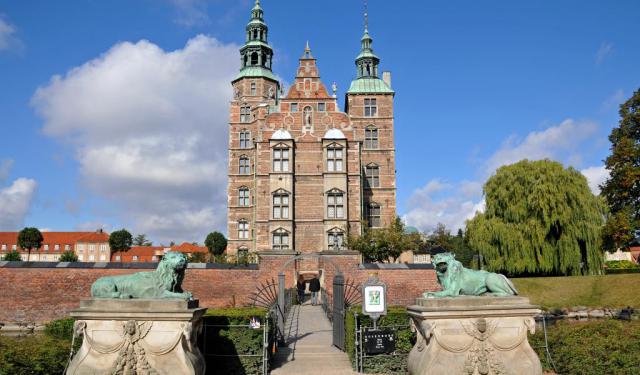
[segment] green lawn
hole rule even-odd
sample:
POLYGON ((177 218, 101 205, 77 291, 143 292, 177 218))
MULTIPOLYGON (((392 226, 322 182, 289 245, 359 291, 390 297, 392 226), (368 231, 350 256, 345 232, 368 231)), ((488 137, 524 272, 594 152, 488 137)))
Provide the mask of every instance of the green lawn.
POLYGON ((630 306, 640 308, 640 274, 635 274, 627 274, 595 276, 550 277, 528 278, 511 278, 515 285, 520 295, 530 298, 532 303, 548 308, 556 308, 577 306, 598 307, 623 307, 630 306))

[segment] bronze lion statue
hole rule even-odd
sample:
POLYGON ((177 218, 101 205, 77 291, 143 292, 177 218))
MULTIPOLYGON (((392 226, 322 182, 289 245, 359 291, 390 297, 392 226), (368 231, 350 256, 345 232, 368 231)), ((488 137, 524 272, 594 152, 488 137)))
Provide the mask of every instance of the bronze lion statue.
POLYGON ((149 272, 140 272, 128 275, 110 276, 101 277, 92 284, 91 289, 91 295, 96 298, 129 299, 133 298, 138 299, 162 299, 169 298, 189 300, 193 298, 191 292, 182 292, 181 285, 188 262, 187 258, 183 253, 170 251, 166 253, 160 261, 156 270, 149 272))
POLYGON ((484 294, 495 296, 509 296, 519 294, 511 281, 503 275, 482 270, 475 270, 464 268, 461 262, 457 261, 454 254, 446 252, 434 255, 432 262, 435 266, 438 283, 442 286, 442 291, 436 292, 424 292, 424 298, 441 297, 453 297, 461 295, 467 295, 476 296, 484 294))

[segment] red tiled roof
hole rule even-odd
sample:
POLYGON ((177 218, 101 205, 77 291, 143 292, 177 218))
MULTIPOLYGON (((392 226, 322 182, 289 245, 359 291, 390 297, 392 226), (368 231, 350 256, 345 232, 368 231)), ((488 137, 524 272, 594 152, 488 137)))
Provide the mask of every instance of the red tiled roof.
POLYGON ((190 243, 185 242, 177 246, 175 245, 170 248, 174 251, 177 251, 185 253, 192 253, 201 252, 206 253, 208 252, 208 248, 204 246, 194 245, 190 243))
MULTIPOLYGON (((106 232, 42 232, 43 238, 43 244, 54 245, 74 244, 77 242, 108 242, 109 236, 106 232)), ((5 244, 9 245, 17 244, 18 232, 0 232, 0 244, 5 244)))

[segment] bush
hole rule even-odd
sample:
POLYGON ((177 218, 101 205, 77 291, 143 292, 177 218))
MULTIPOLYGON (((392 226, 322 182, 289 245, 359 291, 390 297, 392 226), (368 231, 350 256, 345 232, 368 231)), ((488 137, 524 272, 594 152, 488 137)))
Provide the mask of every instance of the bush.
MULTIPOLYGON (((407 357, 415 342, 415 333, 411 331, 409 318, 405 307, 389 307, 386 316, 382 317, 378 320, 378 327, 383 327, 398 326, 396 332, 397 338, 395 356, 382 355, 366 357, 364 361, 364 373, 371 373, 398 374, 407 374, 407 357)), ((361 326, 371 327, 373 324, 370 318, 361 313, 361 306, 353 306, 349 310, 345 319, 345 344, 346 350, 352 363, 355 364, 355 340, 354 333, 356 321, 355 321, 354 312, 358 313, 361 326)))
MULTIPOLYGON (((204 328, 199 345, 207 361, 207 374, 226 374, 233 375, 262 374, 263 329, 253 329, 249 327, 250 318, 256 317, 260 319, 261 324, 265 324, 265 317, 267 310, 259 308, 232 308, 224 309, 209 310, 204 317, 204 328), (253 355, 248 357, 244 357, 240 355, 253 355)), ((269 343, 273 345, 273 322, 270 321, 269 343)))
POLYGON ((7 252, 2 259, 2 260, 7 261, 22 261, 21 254, 16 250, 12 250, 8 252, 7 252))
POLYGON ((610 261, 606 261, 605 265, 607 269, 640 269, 640 265, 631 261, 627 260, 614 260, 610 261))
POLYGON ((47 334, 42 335, 32 335, 24 337, 6 337, 0 336, 0 374, 25 375, 39 375, 62 374, 67 362, 71 346, 71 341, 54 337, 47 334))
MULTIPOLYGON (((565 374, 598 375, 605 374, 613 375, 636 374, 640 368, 640 321, 626 322, 609 319, 582 323, 560 322, 548 327, 548 339, 551 356, 558 373, 565 374)), ((530 338, 530 343, 537 352, 545 370, 552 370, 544 351, 544 337, 542 329, 539 329, 534 336, 530 338)))
POLYGON ((59 339, 65 339, 71 341, 73 333, 73 327, 75 320, 72 318, 65 318, 52 321, 46 324, 45 329, 45 333, 50 336, 59 339))
POLYGON ((78 260, 78 258, 74 252, 70 250, 66 250, 68 251, 65 251, 60 255, 59 260, 61 262, 77 262, 78 260))

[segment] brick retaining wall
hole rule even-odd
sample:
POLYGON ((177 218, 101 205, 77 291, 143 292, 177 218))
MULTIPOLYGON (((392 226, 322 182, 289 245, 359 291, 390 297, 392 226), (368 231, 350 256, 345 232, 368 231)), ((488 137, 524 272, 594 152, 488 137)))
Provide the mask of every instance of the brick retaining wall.
MULTIPOLYGON (((0 262, 0 278, 3 290, 0 299, 0 322, 43 322, 68 316, 69 311, 79 306, 79 300, 90 297, 90 286, 97 278, 108 275, 117 275, 154 269, 157 264, 120 264, 116 263, 100 264, 81 263, 75 264, 45 263, 0 262)), ((287 285, 294 286, 295 261, 282 270, 282 266, 290 257, 264 257, 259 265, 233 267, 213 265, 191 265, 186 273, 183 285, 184 289, 193 292, 194 296, 200 300, 200 306, 213 308, 249 305, 249 296, 261 283, 272 279, 277 280, 277 275, 281 270, 285 273, 287 285)), ((369 274, 375 272, 388 286, 388 305, 406 305, 412 303, 423 291, 438 289, 433 269, 417 269, 406 267, 399 269, 366 268, 359 264, 356 257, 332 257, 333 262, 341 269, 346 278, 359 282, 366 280, 369 274)), ((324 270, 324 283, 329 287, 335 272, 334 267, 321 258, 317 261, 319 268, 324 270)))

